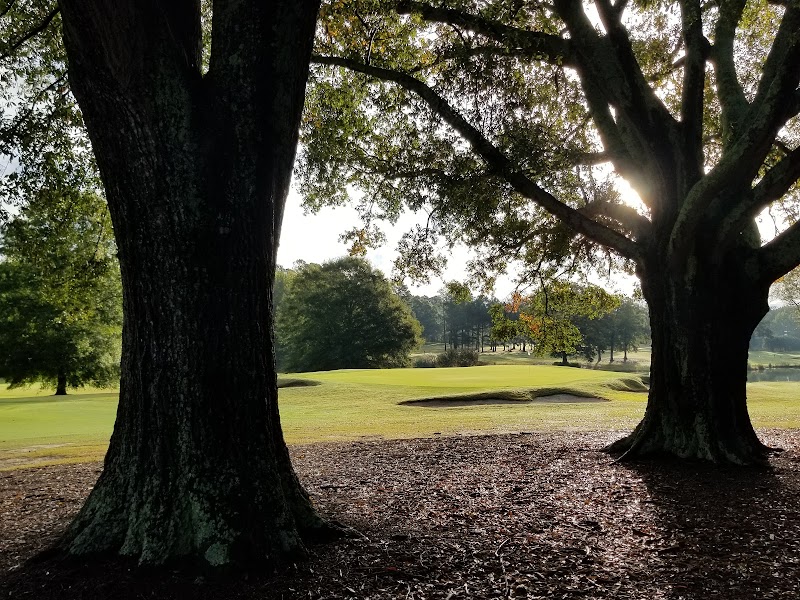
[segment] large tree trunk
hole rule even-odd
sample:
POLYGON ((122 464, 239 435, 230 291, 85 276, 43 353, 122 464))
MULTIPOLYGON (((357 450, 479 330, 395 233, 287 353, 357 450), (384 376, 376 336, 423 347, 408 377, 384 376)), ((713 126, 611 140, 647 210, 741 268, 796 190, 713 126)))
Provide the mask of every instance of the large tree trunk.
POLYGON ((202 75, 199 62, 199 15, 196 3, 82 2, 63 0, 62 9, 72 88, 80 103, 106 190, 118 245, 124 293, 124 322, 120 404, 104 470, 85 505, 61 542, 68 553, 116 552, 156 564, 179 559, 210 565, 250 565, 291 559, 304 553, 303 536, 325 529, 292 470, 279 422, 272 336, 272 287, 280 222, 291 173, 317 7, 315 2, 215 2, 213 52, 209 74, 202 75))
POLYGON ((67 395, 67 378, 66 374, 63 370, 59 370, 57 377, 57 381, 56 390, 54 395, 58 396, 67 395))
POLYGON ((747 279, 740 265, 681 277, 667 278, 668 268, 639 273, 644 293, 649 305, 652 334, 652 355, 649 397, 645 417, 631 435, 611 445, 608 449, 632 457, 654 454, 665 454, 686 458, 698 458, 720 463, 753 464, 764 462, 769 449, 759 441, 750 422, 746 400, 746 379, 749 341, 755 327, 768 310, 768 287, 756 285, 747 279))

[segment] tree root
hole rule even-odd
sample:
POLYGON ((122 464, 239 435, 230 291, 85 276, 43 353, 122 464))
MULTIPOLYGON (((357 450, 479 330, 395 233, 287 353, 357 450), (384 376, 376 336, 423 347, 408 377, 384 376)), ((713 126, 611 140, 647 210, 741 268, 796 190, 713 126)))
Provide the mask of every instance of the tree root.
MULTIPOLYGON (((695 432, 683 438, 684 444, 672 443, 658 428, 654 428, 647 420, 643 420, 632 433, 605 446, 602 451, 615 456, 614 463, 620 463, 643 458, 656 459, 660 458, 703 461, 715 464, 762 467, 769 465, 769 456, 784 450, 765 445, 757 437, 754 432, 750 435, 745 431, 740 438, 723 439, 709 434, 708 439, 698 439, 695 432)), ((682 437, 675 436, 680 441, 682 437)))

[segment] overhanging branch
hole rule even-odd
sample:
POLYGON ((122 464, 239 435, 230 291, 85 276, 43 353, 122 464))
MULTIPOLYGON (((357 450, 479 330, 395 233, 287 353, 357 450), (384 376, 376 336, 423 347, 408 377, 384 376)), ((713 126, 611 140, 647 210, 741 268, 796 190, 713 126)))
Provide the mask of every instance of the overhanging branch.
POLYGON ((507 47, 523 50, 527 56, 539 56, 546 61, 559 64, 567 65, 571 62, 570 42, 558 36, 512 27, 484 17, 453 9, 432 6, 425 3, 402 0, 396 3, 396 9, 399 14, 415 14, 427 21, 448 24, 469 30, 491 39, 507 47))
POLYGON ((771 283, 795 268, 800 262, 800 222, 793 225, 757 251, 758 265, 758 275, 760 280, 765 283, 771 283))
POLYGON ((474 152, 509 183, 517 192, 530 199, 559 219, 575 231, 599 243, 615 250, 625 257, 636 260, 641 258, 641 251, 636 242, 613 230, 585 216, 575 209, 563 203, 526 177, 516 165, 433 89, 423 82, 405 73, 364 64, 347 58, 314 55, 311 61, 315 63, 342 67, 380 79, 393 82, 423 99, 432 110, 464 138, 471 146, 474 152))
MULTIPOLYGON (((771 148, 780 128, 788 119, 790 106, 786 101, 794 98, 800 78, 800 7, 792 7, 786 10, 768 58, 756 98, 750 106, 734 139, 726 148, 722 158, 715 168, 698 182, 688 194, 677 219, 670 238, 670 245, 676 256, 688 251, 688 245, 695 239, 706 209, 711 201, 725 189, 736 190, 750 185, 771 148)), ((721 208, 727 212, 736 210, 742 198, 732 193, 727 201, 723 201, 721 208)))
POLYGON ((5 60, 12 56, 20 48, 29 41, 45 31, 50 25, 56 16, 60 13, 60 8, 55 8, 48 13, 40 23, 17 39, 5 45, 0 53, 0 61, 5 60))

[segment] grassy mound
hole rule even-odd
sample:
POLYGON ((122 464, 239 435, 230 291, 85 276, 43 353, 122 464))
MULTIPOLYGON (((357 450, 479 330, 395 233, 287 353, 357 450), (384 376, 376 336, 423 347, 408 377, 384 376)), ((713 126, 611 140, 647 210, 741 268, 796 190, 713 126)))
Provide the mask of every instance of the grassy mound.
POLYGON ((639 377, 626 377, 615 380, 606 384, 609 388, 615 391, 638 392, 649 392, 649 376, 641 376, 639 377))

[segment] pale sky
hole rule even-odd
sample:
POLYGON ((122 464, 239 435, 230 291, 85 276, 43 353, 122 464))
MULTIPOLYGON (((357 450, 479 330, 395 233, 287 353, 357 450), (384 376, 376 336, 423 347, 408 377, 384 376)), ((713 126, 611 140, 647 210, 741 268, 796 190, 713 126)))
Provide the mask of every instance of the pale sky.
MULTIPOLYGON (((304 214, 299 195, 292 189, 287 200, 277 261, 282 267, 291 267, 295 261, 300 260, 307 262, 320 263, 347 255, 348 245, 339 241, 339 235, 359 222, 357 211, 351 207, 326 207, 315 214, 304 214)), ((391 277, 393 261, 397 254, 395 249, 402 235, 413 227, 419 220, 412 212, 402 216, 394 226, 382 223, 379 225, 386 236, 386 243, 377 249, 368 251, 366 257, 373 266, 383 272, 387 277, 391 277)), ((418 287, 408 284, 413 293, 419 295, 436 295, 446 281, 455 280, 463 281, 466 276, 465 264, 469 257, 469 251, 462 247, 450 258, 442 279, 432 279, 430 285, 418 287)), ((511 284, 504 293, 509 293, 511 284)))
MULTIPOLYGON (((291 267, 295 261, 300 260, 311 263, 320 263, 347 255, 347 245, 339 241, 339 235, 359 222, 359 218, 355 209, 349 206, 332 208, 328 206, 315 214, 304 214, 300 196, 292 189, 287 200, 277 261, 282 267, 291 267)), ((378 249, 369 251, 366 257, 372 265, 380 270, 389 278, 392 273, 392 263, 397 254, 395 248, 402 235, 422 218, 408 212, 400 218, 395 226, 380 224, 387 238, 386 243, 378 249)), ((432 280, 430 285, 418 287, 406 282, 413 294, 435 296, 447 281, 457 280, 463 283, 467 277, 466 264, 470 257, 470 251, 464 246, 454 248, 454 253, 450 256, 442 278, 432 280)), ((594 283, 612 291, 630 294, 636 282, 635 278, 622 274, 615 274, 610 281, 590 278, 594 283)), ((495 297, 503 301, 514 291, 514 285, 509 277, 500 277, 495 287, 495 297)), ((623 180, 620 190, 624 197, 632 195, 631 202, 641 202, 623 180)))

